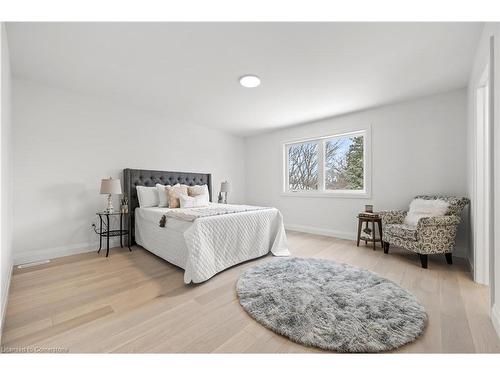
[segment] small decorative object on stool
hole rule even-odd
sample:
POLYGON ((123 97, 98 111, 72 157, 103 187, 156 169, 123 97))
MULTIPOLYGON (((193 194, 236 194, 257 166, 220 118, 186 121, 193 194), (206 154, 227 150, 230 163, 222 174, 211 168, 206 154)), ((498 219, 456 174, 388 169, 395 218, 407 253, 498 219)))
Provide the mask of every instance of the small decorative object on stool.
POLYGON ((365 234, 367 238, 373 240, 373 230, 367 227, 364 230, 363 228, 363 233, 365 234))

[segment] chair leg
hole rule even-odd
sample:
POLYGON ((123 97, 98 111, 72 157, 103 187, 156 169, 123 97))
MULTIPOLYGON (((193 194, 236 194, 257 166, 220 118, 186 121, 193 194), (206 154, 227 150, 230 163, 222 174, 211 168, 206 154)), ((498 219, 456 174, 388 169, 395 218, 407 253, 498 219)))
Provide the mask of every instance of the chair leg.
POLYGON ((390 246, 389 242, 385 242, 384 240, 384 253, 387 254, 389 253, 389 246, 390 246))
POLYGON ((420 259, 422 268, 427 269, 428 263, 428 255, 424 254, 418 254, 420 259))
POLYGON ((451 265, 453 264, 452 257, 452 253, 446 253, 444 254, 446 259, 447 264, 451 265))

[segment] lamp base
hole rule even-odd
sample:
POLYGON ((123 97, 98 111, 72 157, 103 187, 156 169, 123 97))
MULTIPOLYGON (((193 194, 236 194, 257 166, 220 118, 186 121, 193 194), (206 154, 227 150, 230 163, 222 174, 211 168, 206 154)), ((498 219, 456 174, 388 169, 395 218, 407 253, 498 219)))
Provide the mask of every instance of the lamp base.
POLYGON ((108 204, 106 210, 107 213, 112 213, 114 212, 114 208, 112 204, 112 197, 110 193, 108 196, 108 204))

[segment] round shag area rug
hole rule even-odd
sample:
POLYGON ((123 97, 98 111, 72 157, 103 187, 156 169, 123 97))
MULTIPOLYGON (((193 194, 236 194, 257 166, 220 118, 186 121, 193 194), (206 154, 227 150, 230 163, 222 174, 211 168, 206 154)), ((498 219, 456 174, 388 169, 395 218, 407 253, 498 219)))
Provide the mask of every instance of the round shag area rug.
POLYGON ((427 320, 427 315, 424 308, 413 295, 396 284, 369 271, 327 260, 314 259, 287 258, 274 260, 248 269, 239 279, 236 286, 240 303, 247 312, 262 325, 300 344, 341 352, 377 352, 395 349, 415 340, 424 330, 427 320))

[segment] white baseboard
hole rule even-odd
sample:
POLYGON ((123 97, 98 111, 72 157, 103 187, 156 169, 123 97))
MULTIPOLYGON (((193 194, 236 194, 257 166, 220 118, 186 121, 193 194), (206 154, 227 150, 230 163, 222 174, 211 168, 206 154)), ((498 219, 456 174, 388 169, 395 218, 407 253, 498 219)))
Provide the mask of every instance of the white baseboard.
POLYGON ((496 332, 500 339, 500 306, 497 302, 495 305, 493 305, 491 312, 491 320, 496 332))
POLYGON ((9 294, 10 287, 12 276, 13 268, 13 264, 11 264, 9 268, 9 273, 7 278, 6 287, 6 292, 4 297, 2 301, 1 302, 1 310, 0 331, 0 344, 2 336, 5 320, 6 313, 9 294))
POLYGON ((343 239, 354 240, 356 239, 356 233, 352 232, 348 232, 340 231, 329 229, 315 227, 299 225, 291 224, 285 224, 285 229, 295 231, 326 236, 339 238, 343 239))
MULTIPOLYGON (((40 261, 44 260, 51 259, 88 252, 97 251, 98 247, 98 242, 93 243, 82 243, 64 246, 55 247, 53 248, 39 249, 21 252, 14 254, 14 265, 40 261)), ((113 247, 119 246, 119 238, 112 238, 110 241, 110 248, 113 247)), ((102 247, 105 249, 104 242, 102 247)))
POLYGON ((465 258, 467 262, 468 269, 471 274, 474 275, 474 268, 473 263, 470 256, 466 256, 465 258))

